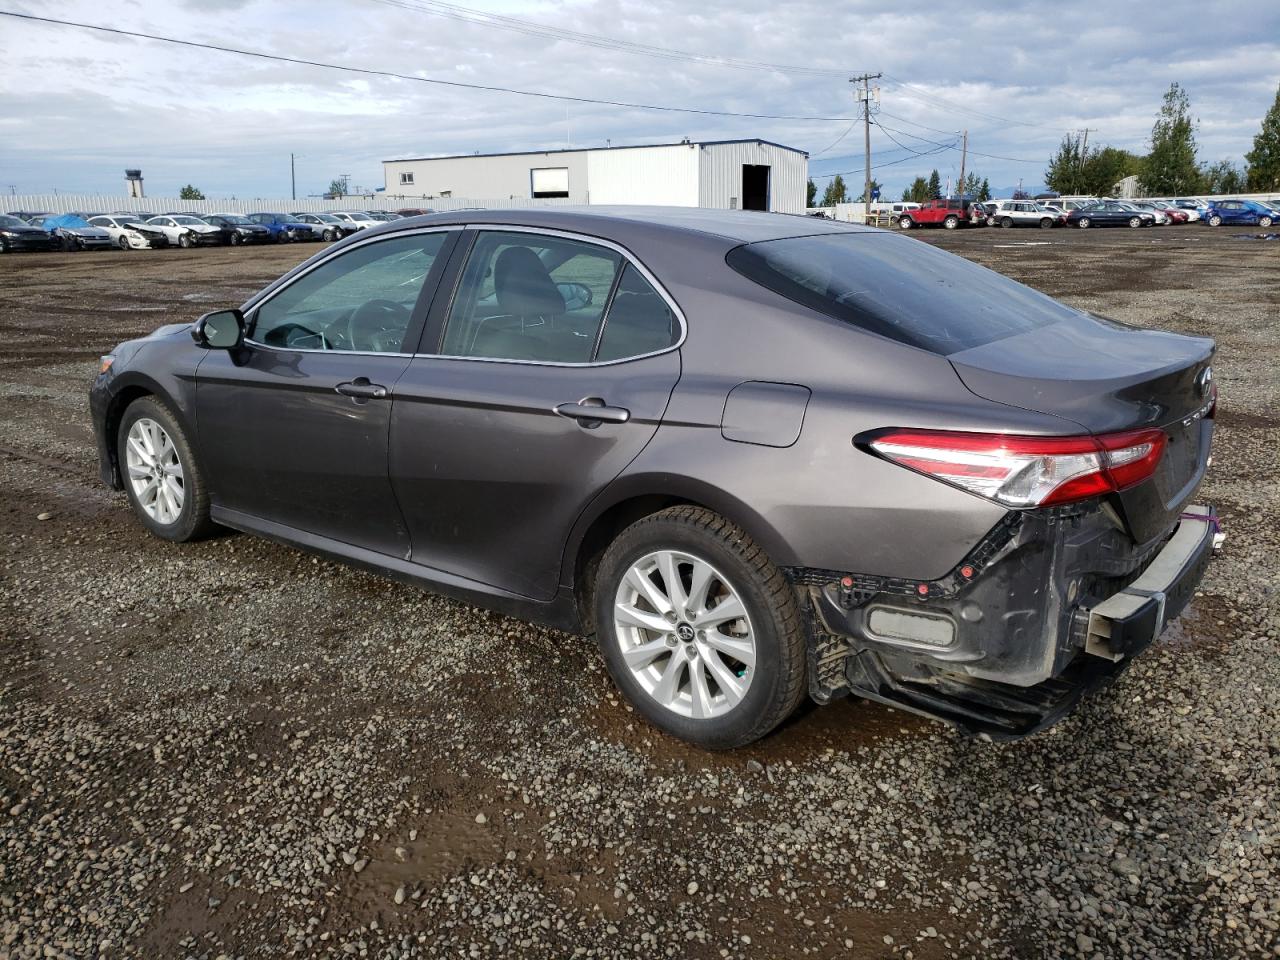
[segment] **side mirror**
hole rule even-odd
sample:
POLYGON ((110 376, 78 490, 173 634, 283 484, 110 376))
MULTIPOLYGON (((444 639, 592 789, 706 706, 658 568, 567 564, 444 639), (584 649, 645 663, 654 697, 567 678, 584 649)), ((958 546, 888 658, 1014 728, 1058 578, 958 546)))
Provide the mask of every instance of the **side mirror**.
POLYGON ((245 332, 245 319, 240 309, 230 309, 210 312, 200 317, 193 326, 191 332, 192 338, 198 345, 207 349, 234 350, 242 345, 245 332))

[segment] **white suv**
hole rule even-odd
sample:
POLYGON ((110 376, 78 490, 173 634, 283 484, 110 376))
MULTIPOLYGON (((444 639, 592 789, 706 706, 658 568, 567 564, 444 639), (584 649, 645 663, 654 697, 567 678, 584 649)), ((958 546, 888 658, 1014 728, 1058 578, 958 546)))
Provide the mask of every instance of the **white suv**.
POLYGON ((1032 200, 999 200, 990 202, 986 205, 990 214, 989 221, 992 225, 1004 227, 1025 226, 1038 226, 1046 230, 1058 224, 1062 214, 1049 209, 1032 200))

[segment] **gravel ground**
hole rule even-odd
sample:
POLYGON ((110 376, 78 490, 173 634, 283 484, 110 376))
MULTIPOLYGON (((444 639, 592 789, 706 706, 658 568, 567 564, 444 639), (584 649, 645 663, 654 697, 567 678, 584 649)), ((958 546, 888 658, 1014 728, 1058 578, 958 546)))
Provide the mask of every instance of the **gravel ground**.
POLYGON ((1158 231, 978 231, 919 235, 1074 303, 1129 321, 1218 337, 1219 430, 1205 497, 1219 506, 1230 538, 1187 613, 1120 681, 1052 730, 1022 743, 991 745, 861 700, 808 709, 763 743, 729 754, 702 754, 647 729, 615 695, 590 642, 511 620, 242 535, 177 547, 145 536, 121 497, 97 484, 85 393, 98 355, 120 340, 241 298, 315 248, 11 256, 0 261, 0 856, 0 958, 53 957, 999 957, 1280 957, 1280 435, 1280 247, 1190 225, 1158 231))

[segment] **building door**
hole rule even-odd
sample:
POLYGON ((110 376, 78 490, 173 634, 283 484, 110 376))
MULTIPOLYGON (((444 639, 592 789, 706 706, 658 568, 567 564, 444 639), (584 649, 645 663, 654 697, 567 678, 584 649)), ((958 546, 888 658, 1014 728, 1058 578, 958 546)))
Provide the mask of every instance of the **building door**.
POLYGON ((769 210, 770 166, 744 164, 742 168, 742 209, 765 211, 769 210))

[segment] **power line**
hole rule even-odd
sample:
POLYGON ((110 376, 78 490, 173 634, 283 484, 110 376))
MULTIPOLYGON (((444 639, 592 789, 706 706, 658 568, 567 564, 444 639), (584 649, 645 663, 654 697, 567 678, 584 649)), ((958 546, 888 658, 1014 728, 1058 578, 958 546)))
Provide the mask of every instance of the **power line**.
POLYGON ((703 54, 593 34, 583 33, 519 18, 475 9, 439 0, 372 0, 378 3, 418 13, 488 26, 522 34, 658 58, 757 71, 762 69, 805 76, 843 78, 847 75, 845 71, 799 65, 783 64, 703 54))
POLYGON ((850 132, 852 132, 858 121, 855 119, 838 138, 822 150, 810 155, 811 161, 832 149, 845 139, 850 132))
POLYGON ((82 29, 267 60, 329 69, 369 76, 374 76, 456 88, 509 94, 558 101, 677 113, 757 119, 824 122, 857 122, 857 118, 825 116, 799 116, 762 114, 669 106, 564 95, 499 86, 477 84, 415 76, 381 70, 343 65, 231 47, 72 21, 44 17, 0 9, 0 15, 28 21, 74 27, 82 29))

